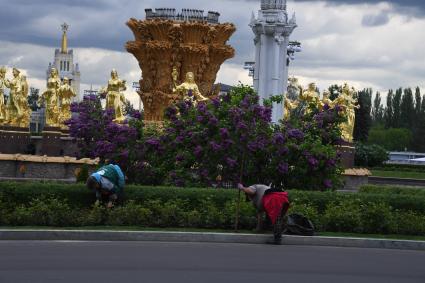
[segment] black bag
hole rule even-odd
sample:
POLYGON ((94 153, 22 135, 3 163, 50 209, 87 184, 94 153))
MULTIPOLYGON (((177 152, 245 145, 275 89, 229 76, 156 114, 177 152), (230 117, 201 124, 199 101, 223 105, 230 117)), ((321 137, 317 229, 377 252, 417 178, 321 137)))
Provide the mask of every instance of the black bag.
POLYGON ((287 224, 286 231, 285 229, 285 234, 293 235, 312 236, 314 235, 314 226, 312 222, 309 219, 302 215, 298 214, 290 214, 289 216, 288 214, 287 224))

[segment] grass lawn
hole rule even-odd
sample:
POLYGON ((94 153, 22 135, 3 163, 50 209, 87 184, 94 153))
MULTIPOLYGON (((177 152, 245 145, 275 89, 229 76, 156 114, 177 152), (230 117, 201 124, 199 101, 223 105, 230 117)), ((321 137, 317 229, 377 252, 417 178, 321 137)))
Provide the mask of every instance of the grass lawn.
POLYGON ((395 171, 375 170, 371 170, 373 176, 382 177, 390 177, 401 178, 420 179, 425 179, 425 172, 417 172, 411 171, 413 172, 407 171, 395 171))
MULTIPOLYGON (((234 233, 234 230, 206 229, 178 228, 151 228, 136 226, 96 226, 74 227, 56 227, 34 226, 0 226, 0 230, 62 230, 82 230, 115 231, 149 231, 172 232, 200 232, 223 233, 234 233)), ((408 240, 425 241, 425 236, 396 235, 367 234, 348 233, 326 232, 321 232, 316 234, 316 236, 338 237, 361 238, 389 239, 400 240, 408 240)), ((239 230, 238 233, 257 234, 257 232, 250 230, 239 230)), ((264 233, 270 234, 270 231, 265 231, 264 233)))
POLYGON ((338 237, 342 237, 363 238, 368 238, 383 239, 404 240, 406 240, 425 241, 425 236, 400 235, 391 234, 387 235, 375 234, 367 234, 347 233, 327 232, 321 232, 317 234, 319 236, 338 237))

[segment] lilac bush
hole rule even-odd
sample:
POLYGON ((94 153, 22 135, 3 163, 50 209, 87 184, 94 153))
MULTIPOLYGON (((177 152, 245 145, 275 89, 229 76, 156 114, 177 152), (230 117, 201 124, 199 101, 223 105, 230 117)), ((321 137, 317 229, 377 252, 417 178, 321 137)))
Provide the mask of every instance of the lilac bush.
POLYGON ((101 102, 99 97, 93 95, 84 97, 83 102, 72 104, 71 109, 73 117, 65 123, 69 127, 70 135, 75 138, 80 151, 80 157, 99 158, 101 163, 111 162, 119 165, 127 172, 131 174, 137 153, 137 142, 143 135, 143 126, 141 114, 136 111, 132 113, 131 119, 127 120, 124 124, 117 124, 113 122, 114 114, 112 110, 103 110, 101 106, 101 102))
POLYGON ((102 110, 98 99, 92 97, 73 107, 74 115, 68 123, 71 135, 75 137, 83 155, 91 158, 100 157, 103 162, 113 161, 123 166, 132 181, 143 184, 157 185, 200 186, 223 185, 224 182, 234 184, 241 181, 247 184, 259 183, 272 184, 278 187, 321 190, 335 188, 339 181, 339 159, 335 147, 340 141, 340 131, 338 125, 342 121, 336 110, 325 107, 323 110, 313 109, 301 117, 292 117, 290 121, 275 124, 271 123, 271 103, 266 101, 262 106, 258 97, 249 86, 237 86, 228 94, 194 105, 191 100, 181 101, 165 110, 166 120, 160 130, 154 127, 143 127, 142 118, 137 114, 125 124, 120 125, 112 122, 112 113, 102 110))

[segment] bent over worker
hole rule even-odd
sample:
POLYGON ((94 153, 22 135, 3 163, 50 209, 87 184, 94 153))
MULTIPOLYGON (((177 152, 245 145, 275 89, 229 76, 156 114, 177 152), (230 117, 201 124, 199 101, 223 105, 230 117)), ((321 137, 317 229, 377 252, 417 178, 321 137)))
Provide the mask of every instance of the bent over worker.
POLYGON ((86 184, 88 188, 96 193, 97 202, 101 202, 103 198, 107 198, 108 202, 106 207, 111 208, 118 199, 123 192, 125 184, 125 177, 121 169, 118 165, 110 164, 102 167, 88 178, 86 184))
POLYGON ((261 216, 263 212, 266 212, 272 223, 273 227, 274 241, 269 243, 277 244, 281 244, 282 236, 283 229, 286 224, 286 214, 289 208, 289 202, 287 192, 284 192, 278 189, 273 189, 268 186, 259 184, 253 185, 246 187, 241 184, 238 184, 238 189, 244 192, 246 195, 252 202, 254 206, 257 210, 258 224, 257 229, 261 226, 261 216))

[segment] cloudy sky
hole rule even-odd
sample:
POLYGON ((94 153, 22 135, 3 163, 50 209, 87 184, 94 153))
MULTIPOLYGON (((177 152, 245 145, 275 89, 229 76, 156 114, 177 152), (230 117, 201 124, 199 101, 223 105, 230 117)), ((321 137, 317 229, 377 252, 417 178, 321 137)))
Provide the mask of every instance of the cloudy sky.
MULTIPOLYGON (((133 35, 125 23, 131 17, 144 19, 144 8, 174 7, 178 9, 187 8, 217 11, 221 13, 220 22, 231 22, 236 25, 237 31, 229 42, 236 50, 236 56, 224 64, 219 72, 217 82, 236 85, 239 81, 251 85, 251 79, 242 67, 244 61, 254 60, 253 35, 248 25, 252 11, 257 12, 261 0, 73 0, 0 0, 0 65, 20 67, 26 73, 32 86, 45 89, 46 68, 53 59, 54 49, 60 46, 61 31, 60 26, 65 20, 70 26, 68 34, 70 48, 73 48, 82 74, 82 89, 97 88, 107 83, 111 68, 116 68, 121 77, 131 82, 139 80, 140 70, 134 57, 125 51, 124 46, 127 41, 133 40, 133 35)), ((288 13, 296 12, 298 26, 290 39, 301 41, 304 50, 296 56, 296 60, 291 64, 290 75, 299 77, 303 84, 313 81, 322 89, 333 83, 341 83, 346 81, 358 88, 369 87, 384 92, 391 88, 420 86, 425 94, 425 0, 390 0, 386 1, 364 0, 336 0, 320 1, 297 0, 288 2, 288 13)), ((137 105, 137 95, 129 89, 128 96, 137 105)))

